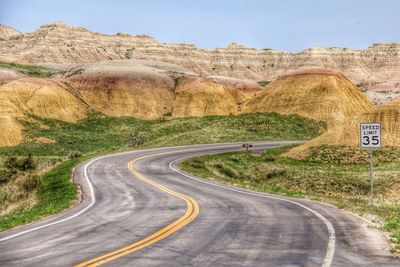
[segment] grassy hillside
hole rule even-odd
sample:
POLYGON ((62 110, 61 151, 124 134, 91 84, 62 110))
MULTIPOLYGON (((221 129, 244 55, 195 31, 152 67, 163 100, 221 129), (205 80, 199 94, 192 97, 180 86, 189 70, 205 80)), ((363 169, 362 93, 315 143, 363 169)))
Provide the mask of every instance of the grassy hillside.
MULTIPOLYGON (((374 171, 376 179, 375 188, 377 205, 371 207, 369 195, 370 190, 369 175, 369 163, 357 164, 346 164, 331 162, 319 162, 303 161, 286 158, 282 156, 289 148, 269 149, 261 155, 238 153, 230 153, 198 157, 186 160, 181 165, 182 169, 195 175, 246 188, 250 188, 258 191, 298 197, 305 197, 320 200, 334 204, 340 208, 344 208, 362 214, 372 214, 383 221, 382 223, 387 230, 392 232, 395 243, 400 243, 400 218, 399 191, 394 190, 400 182, 400 162, 380 162, 375 165, 374 171)), ((376 151, 376 156, 381 152, 376 151)))
POLYGON ((293 115, 282 115, 274 113, 256 113, 237 116, 216 116, 197 118, 170 119, 166 117, 158 120, 143 120, 127 117, 114 118, 110 117, 91 117, 75 124, 47 119, 34 118, 33 122, 23 122, 25 129, 25 143, 11 147, 0 147, 0 159, 1 163, 13 156, 20 160, 32 153, 37 168, 28 171, 14 170, 12 174, 0 164, 0 190, 0 230, 8 229, 17 225, 29 222, 60 211, 70 206, 77 199, 77 188, 70 182, 71 169, 84 160, 97 154, 118 150, 203 143, 244 141, 249 140, 304 140, 314 138, 323 132, 326 127, 325 123, 319 122, 293 115))
POLYGON ((42 78, 46 78, 51 77, 54 73, 55 75, 55 71, 48 68, 37 66, 30 65, 26 65, 14 63, 0 62, 0 69, 8 69, 13 70, 19 72, 28 76, 42 78))
POLYGON ((283 115, 275 113, 255 113, 236 116, 213 116, 197 118, 146 120, 141 120, 130 117, 93 117, 83 120, 78 123, 71 123, 47 119, 35 118, 39 123, 24 122, 26 143, 11 147, 0 147, 0 155, 26 155, 30 153, 39 156, 66 156, 71 151, 79 150, 83 154, 106 150, 113 150, 123 148, 128 149, 132 135, 143 139, 144 143, 141 147, 149 147, 170 146, 190 144, 243 141, 250 140, 309 140, 321 134, 325 129, 325 123, 318 122, 295 115, 283 115), (53 142, 41 143, 40 139, 51 140, 53 142))

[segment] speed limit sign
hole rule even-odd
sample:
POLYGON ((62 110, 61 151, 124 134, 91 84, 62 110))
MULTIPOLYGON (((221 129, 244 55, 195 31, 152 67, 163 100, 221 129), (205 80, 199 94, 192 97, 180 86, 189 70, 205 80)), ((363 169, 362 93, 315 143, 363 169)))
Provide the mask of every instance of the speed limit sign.
POLYGON ((380 148, 381 146, 381 124, 379 123, 361 123, 360 126, 360 143, 362 148, 380 148))
POLYGON ((380 148, 381 146, 381 123, 361 123, 360 126, 360 144, 362 148, 369 148, 370 160, 370 181, 371 187, 370 191, 371 199, 371 203, 373 206, 374 202, 374 187, 373 164, 373 148, 380 148))

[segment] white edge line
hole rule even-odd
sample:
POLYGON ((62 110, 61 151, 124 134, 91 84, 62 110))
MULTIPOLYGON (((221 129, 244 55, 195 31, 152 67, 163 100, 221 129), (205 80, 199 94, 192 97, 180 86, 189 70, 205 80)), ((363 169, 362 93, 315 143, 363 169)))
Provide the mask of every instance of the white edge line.
MULTIPOLYGON (((11 235, 1 238, 0 242, 9 240, 28 233, 32 232, 51 226, 68 221, 77 217, 84 213, 93 206, 96 202, 95 194, 94 193, 94 189, 87 172, 88 167, 92 164, 98 160, 113 156, 126 154, 133 153, 137 153, 158 150, 167 150, 173 148, 183 148, 189 146, 179 146, 175 147, 170 147, 154 148, 135 151, 128 151, 117 153, 115 153, 95 158, 87 163, 84 168, 84 175, 87 183, 89 187, 91 201, 89 205, 84 208, 71 216, 51 223, 46 224, 36 227, 11 235)), ((241 143, 222 143, 218 144, 214 145, 222 148, 239 145, 241 143)), ((200 150, 202 146, 208 146, 211 144, 201 144, 197 145, 193 145, 193 147, 200 146, 200 150)), ((180 151, 171 151, 171 153, 178 152, 180 151)), ((286 141, 289 142, 291 141, 286 141)), ((209 148, 204 148, 207 149, 209 148)))
POLYGON ((30 229, 11 235, 0 239, 0 242, 8 240, 25 234, 57 224, 68 221, 77 217, 84 213, 94 205, 96 201, 93 187, 88 176, 87 172, 88 166, 89 166, 96 161, 110 156, 106 156, 100 157, 93 160, 86 164, 84 168, 84 174, 85 178, 90 190, 90 193, 91 203, 87 206, 81 210, 69 217, 50 223, 30 229))
POLYGON ((294 204, 303 208, 314 214, 316 216, 322 221, 323 221, 327 228, 329 237, 327 248, 325 256, 323 260, 322 267, 327 267, 331 266, 333 259, 335 251, 335 244, 336 240, 335 231, 333 226, 331 222, 325 217, 316 211, 300 203, 290 200, 282 198, 270 196, 259 193, 255 193, 244 191, 229 187, 214 183, 209 182, 205 180, 196 178, 191 176, 172 166, 175 162, 180 161, 184 159, 191 158, 202 155, 207 155, 205 154, 196 154, 198 155, 187 156, 176 159, 169 164, 170 169, 190 179, 201 183, 210 185, 216 187, 240 193, 259 197, 272 199, 290 203, 294 204))

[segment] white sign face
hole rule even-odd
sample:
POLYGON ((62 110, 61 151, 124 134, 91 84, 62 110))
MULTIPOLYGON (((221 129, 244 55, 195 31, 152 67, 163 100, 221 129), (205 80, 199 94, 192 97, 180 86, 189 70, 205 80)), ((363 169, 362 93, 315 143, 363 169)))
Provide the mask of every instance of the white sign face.
POLYGON ((381 124, 379 123, 361 123, 360 126, 360 144, 362 148, 377 148, 381 147, 381 124))

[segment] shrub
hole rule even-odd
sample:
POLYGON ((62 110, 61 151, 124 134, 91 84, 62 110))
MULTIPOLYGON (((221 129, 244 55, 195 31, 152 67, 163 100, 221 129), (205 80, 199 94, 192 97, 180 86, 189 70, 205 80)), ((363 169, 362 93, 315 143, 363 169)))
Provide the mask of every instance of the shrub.
POLYGON ((281 176, 281 177, 283 176, 287 176, 288 174, 288 173, 287 169, 281 168, 273 168, 272 170, 268 171, 267 172, 265 176, 265 177, 269 179, 281 176))
POLYGON ((77 150, 72 150, 74 151, 70 151, 68 155, 69 160, 70 159, 74 159, 78 158, 82 156, 82 153, 81 152, 77 150))
POLYGON ((4 166, 8 169, 14 169, 18 167, 18 165, 17 158, 14 156, 8 156, 4 162, 4 166))
POLYGON ((22 158, 21 160, 17 161, 18 163, 18 168, 25 171, 27 170, 34 169, 36 166, 32 156, 30 152, 26 158, 22 158))
POLYGON ((168 111, 169 112, 165 112, 163 115, 163 117, 171 117, 172 116, 172 112, 168 111))
POLYGON ((26 158, 18 159, 14 156, 11 156, 7 157, 4 163, 4 166, 8 169, 10 170, 17 169, 24 171, 28 170, 33 169, 36 167, 35 163, 33 159, 32 154, 29 153, 27 157, 26 158))
POLYGON ((214 163, 214 168, 215 168, 222 174, 226 176, 231 178, 235 178, 237 177, 237 173, 232 169, 230 167, 223 165, 225 164, 220 163, 216 163, 215 165, 214 163))
POLYGON ((0 170, 0 184, 2 184, 6 183, 15 178, 16 171, 14 170, 6 169, 8 170, 0 170))
POLYGON ((204 162, 198 159, 194 159, 188 162, 189 166, 191 166, 193 168, 200 169, 205 167, 205 166, 204 162))
POLYGON ((29 176, 26 180, 23 181, 22 185, 23 189, 27 192, 33 191, 34 189, 38 188, 41 182, 41 181, 40 177, 36 175, 31 175, 33 176, 29 176))
POLYGON ((271 156, 266 156, 264 159, 265 162, 271 162, 275 161, 275 158, 271 156))
POLYGON ((263 87, 266 87, 269 83, 270 85, 271 81, 263 80, 261 81, 259 81, 258 84, 263 87))
POLYGON ((144 144, 145 140, 144 134, 143 133, 138 131, 133 131, 135 132, 131 132, 128 137, 128 144, 130 147, 137 148, 142 145, 144 144))
POLYGON ((183 77, 175 77, 174 80, 174 87, 176 88, 178 86, 181 81, 183 77))

